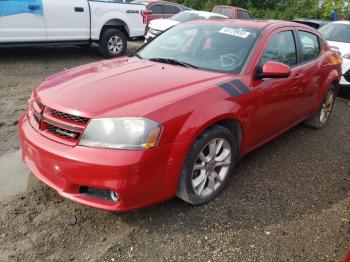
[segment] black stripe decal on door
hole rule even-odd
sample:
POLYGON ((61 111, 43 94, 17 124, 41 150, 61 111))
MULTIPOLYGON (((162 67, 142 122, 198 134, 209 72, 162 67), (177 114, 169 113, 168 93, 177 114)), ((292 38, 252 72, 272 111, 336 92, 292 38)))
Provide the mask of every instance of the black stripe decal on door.
POLYGON ((234 80, 230 82, 232 84, 239 89, 242 93, 243 94, 249 93, 250 91, 250 90, 244 83, 237 79, 234 80))
POLYGON ((222 83, 224 84, 220 84, 219 87, 220 87, 232 96, 235 97, 237 97, 241 95, 235 88, 236 87, 234 87, 227 83, 222 83))

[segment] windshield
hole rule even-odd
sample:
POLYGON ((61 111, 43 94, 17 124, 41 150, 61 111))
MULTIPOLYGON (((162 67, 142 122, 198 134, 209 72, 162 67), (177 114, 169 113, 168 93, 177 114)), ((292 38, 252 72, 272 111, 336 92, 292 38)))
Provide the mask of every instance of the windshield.
POLYGON ((341 42, 350 43, 350 24, 343 24, 331 23, 320 28, 319 31, 323 34, 326 39, 330 41, 341 42))
POLYGON ((170 29, 162 34, 147 45, 138 52, 138 56, 143 59, 154 60, 164 60, 175 60, 200 69, 209 70, 218 72, 239 73, 246 61, 248 56, 261 31, 254 29, 242 28, 223 25, 189 24, 181 24, 170 29))

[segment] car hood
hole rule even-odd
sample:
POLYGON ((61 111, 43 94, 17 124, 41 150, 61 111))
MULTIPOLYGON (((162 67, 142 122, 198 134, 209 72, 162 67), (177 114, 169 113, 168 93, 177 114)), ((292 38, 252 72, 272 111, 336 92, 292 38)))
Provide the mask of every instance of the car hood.
POLYGON ((34 97, 47 106, 71 114, 93 118, 100 117, 139 116, 145 115, 149 111, 160 108, 161 106, 177 99, 181 96, 186 96, 198 91, 198 88, 209 88, 211 84, 206 81, 218 83, 226 75, 218 73, 199 70, 178 66, 163 64, 135 58, 123 58, 99 62, 82 66, 68 70, 46 78, 42 84, 35 89, 34 97))
POLYGON ((339 42, 331 41, 327 41, 328 43, 331 47, 333 46, 339 48, 339 52, 340 51, 342 56, 346 54, 350 53, 350 43, 339 42))
POLYGON ((166 19, 155 19, 150 22, 149 27, 150 28, 161 31, 164 31, 174 26, 175 25, 179 24, 180 22, 174 20, 166 19))

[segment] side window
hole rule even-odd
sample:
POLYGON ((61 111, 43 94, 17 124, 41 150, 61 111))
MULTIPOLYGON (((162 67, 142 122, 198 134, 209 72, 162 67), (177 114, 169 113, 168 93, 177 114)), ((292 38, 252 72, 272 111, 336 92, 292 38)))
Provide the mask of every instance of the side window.
POLYGON ((170 5, 163 5, 163 13, 166 14, 176 14, 180 12, 182 10, 179 7, 170 5))
POLYGON ((261 68, 266 62, 270 61, 274 61, 286 64, 290 66, 293 66, 297 64, 297 58, 296 47, 294 37, 292 31, 284 31, 286 32, 281 32, 274 35, 270 40, 264 52, 260 62, 261 68))
POLYGON ((237 18, 240 19, 245 19, 245 13, 244 15, 245 12, 241 10, 237 10, 237 18))
POLYGON ((233 12, 231 8, 227 8, 223 7, 221 10, 221 14, 226 16, 230 18, 234 17, 233 16, 233 12))
POLYGON ((248 12, 244 12, 244 19, 250 20, 251 18, 252 20, 252 17, 248 12))
POLYGON ((213 11, 211 12, 216 13, 220 14, 221 7, 215 6, 217 7, 214 7, 213 11))
POLYGON ((152 12, 152 14, 163 14, 163 9, 161 5, 153 5, 150 9, 152 12))
POLYGON ((303 31, 298 31, 299 37, 301 41, 303 61, 306 61, 311 60, 317 57, 319 57, 318 56, 320 52, 320 48, 318 38, 318 36, 314 35, 314 34, 303 31))

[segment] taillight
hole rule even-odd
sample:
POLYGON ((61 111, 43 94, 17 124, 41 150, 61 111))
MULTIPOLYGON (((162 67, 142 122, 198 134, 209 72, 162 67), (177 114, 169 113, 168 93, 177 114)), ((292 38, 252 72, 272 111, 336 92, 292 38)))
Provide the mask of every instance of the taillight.
POLYGON ((350 53, 346 54, 342 57, 346 59, 350 59, 350 53))
POLYGON ((335 65, 342 64, 343 61, 342 58, 341 54, 338 52, 334 52, 333 54, 329 56, 329 57, 331 64, 335 65))
POLYGON ((143 18, 143 23, 147 25, 149 21, 149 16, 151 13, 151 11, 145 10, 140 12, 142 13, 141 14, 143 18))

